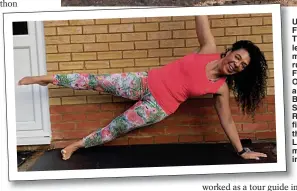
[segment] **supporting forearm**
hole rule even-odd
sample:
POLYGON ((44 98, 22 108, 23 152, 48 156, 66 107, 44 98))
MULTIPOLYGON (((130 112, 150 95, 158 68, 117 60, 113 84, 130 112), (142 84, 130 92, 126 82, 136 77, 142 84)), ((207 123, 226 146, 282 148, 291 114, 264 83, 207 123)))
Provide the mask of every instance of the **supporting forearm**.
POLYGON ((222 124, 224 130, 230 141, 234 148, 237 152, 241 151, 243 149, 239 136, 235 123, 233 121, 230 123, 226 124, 222 124))

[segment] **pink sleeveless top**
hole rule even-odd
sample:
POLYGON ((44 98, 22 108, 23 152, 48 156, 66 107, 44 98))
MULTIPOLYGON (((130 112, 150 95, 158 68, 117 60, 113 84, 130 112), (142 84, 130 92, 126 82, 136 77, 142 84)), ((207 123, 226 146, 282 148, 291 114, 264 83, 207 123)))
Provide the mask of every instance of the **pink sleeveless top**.
POLYGON ((195 96, 199 96, 207 94, 212 94, 216 93, 223 83, 225 82, 226 78, 221 78, 214 82, 209 80, 206 75, 206 65, 211 61, 220 59, 220 54, 206 54, 192 53, 183 57, 164 66, 164 67, 153 69, 148 72, 148 83, 149 89, 157 102, 167 114, 171 114, 175 112, 181 103, 190 97, 195 96))

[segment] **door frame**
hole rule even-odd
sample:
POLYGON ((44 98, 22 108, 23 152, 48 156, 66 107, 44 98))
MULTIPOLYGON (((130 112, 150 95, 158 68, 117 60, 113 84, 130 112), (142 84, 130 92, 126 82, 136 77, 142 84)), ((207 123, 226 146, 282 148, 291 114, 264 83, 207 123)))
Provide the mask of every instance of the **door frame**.
MULTIPOLYGON (((40 93, 40 97, 41 105, 40 103, 42 127, 43 126, 42 130, 38 130, 18 131, 16 132, 17 138, 17 146, 26 145, 42 145, 51 143, 51 127, 49 107, 49 100, 48 89, 47 87, 39 86, 40 93)), ((28 27, 28 31, 29 35, 31 33, 35 34, 36 40, 36 50, 38 66, 39 75, 47 75, 46 58, 45 36, 44 33, 44 26, 42 21, 28 21, 28 26, 29 26, 29 22, 34 22, 35 27, 28 27), (29 31, 30 29, 34 31, 30 31, 29 31)))

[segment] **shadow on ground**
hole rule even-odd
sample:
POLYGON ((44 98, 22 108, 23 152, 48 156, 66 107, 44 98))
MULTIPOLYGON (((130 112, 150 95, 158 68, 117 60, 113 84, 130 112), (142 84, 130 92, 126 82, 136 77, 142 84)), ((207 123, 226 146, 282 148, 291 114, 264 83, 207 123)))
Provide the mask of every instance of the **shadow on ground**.
POLYGON ((70 159, 64 162, 61 158, 60 149, 57 149, 45 152, 36 159, 34 163, 24 171, 37 171, 60 170, 94 169, 130 168, 145 167, 156 167, 179 166, 209 165, 228 164, 260 163, 276 163, 277 160, 274 143, 254 143, 247 146, 253 150, 266 153, 269 156, 258 161, 254 160, 244 160, 235 154, 229 144, 173 144, 151 145, 110 146, 96 147, 78 150, 70 159))

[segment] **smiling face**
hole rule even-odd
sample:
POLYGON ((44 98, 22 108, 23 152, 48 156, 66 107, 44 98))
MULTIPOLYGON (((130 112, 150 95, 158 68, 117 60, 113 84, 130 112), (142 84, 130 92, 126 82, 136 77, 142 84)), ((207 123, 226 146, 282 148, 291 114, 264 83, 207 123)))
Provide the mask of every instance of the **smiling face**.
POLYGON ((235 74, 242 71, 249 65, 250 61, 250 57, 248 52, 244 49, 240 49, 233 51, 229 51, 223 59, 220 67, 221 73, 224 75, 230 75, 235 74))

